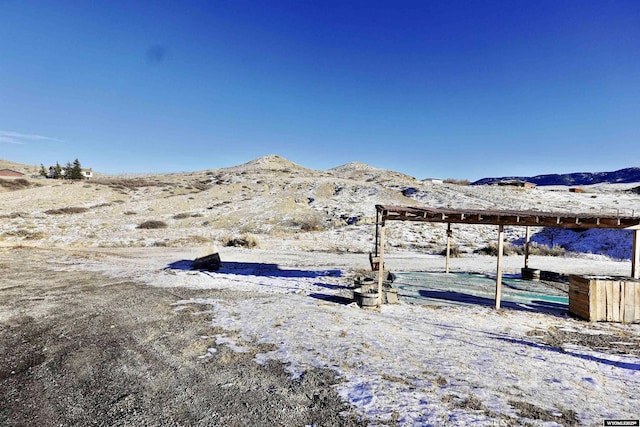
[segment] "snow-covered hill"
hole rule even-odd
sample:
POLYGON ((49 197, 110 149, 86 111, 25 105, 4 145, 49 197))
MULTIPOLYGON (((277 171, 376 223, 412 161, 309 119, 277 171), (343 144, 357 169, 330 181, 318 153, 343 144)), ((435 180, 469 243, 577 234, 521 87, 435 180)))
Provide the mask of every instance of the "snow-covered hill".
MULTIPOLYGON (((113 177, 74 183, 50 180, 33 180, 33 186, 0 193, 0 244, 83 246, 183 246, 220 243, 231 237, 250 233, 256 235, 262 247, 349 252, 368 252, 373 250, 375 204, 490 209, 511 209, 589 213, 605 211, 612 214, 640 215, 640 196, 619 185, 600 184, 584 188, 585 193, 571 193, 563 186, 528 189, 498 186, 473 186, 424 182, 399 172, 385 170, 355 162, 324 171, 310 169, 271 154, 235 167, 185 173, 113 177), (166 229, 137 229, 144 221, 163 221, 166 229)), ((543 244, 559 245, 571 251, 608 255, 617 259, 630 257, 631 243, 625 232, 592 230, 586 233, 534 229, 533 239, 543 244)), ((388 241, 392 250, 410 249, 426 253, 440 253, 445 242, 445 225, 392 223, 388 228, 388 241)), ((454 226, 454 243, 464 252, 471 253, 491 243, 495 238, 494 226, 454 226)), ((509 227, 507 237, 516 244, 521 243, 524 233, 523 227, 509 227)))

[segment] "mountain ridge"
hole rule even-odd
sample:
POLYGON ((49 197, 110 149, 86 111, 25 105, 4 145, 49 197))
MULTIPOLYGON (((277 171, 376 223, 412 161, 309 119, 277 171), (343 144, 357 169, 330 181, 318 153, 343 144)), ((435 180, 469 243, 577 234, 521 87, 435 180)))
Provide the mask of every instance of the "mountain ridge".
POLYGON ((578 172, 562 174, 550 174, 538 175, 530 177, 520 176, 492 177, 483 178, 472 183, 472 185, 485 185, 503 181, 508 181, 513 180, 530 182, 539 186, 562 185, 566 186, 589 185, 606 183, 613 184, 617 184, 640 183, 640 167, 630 167, 608 172, 578 172))

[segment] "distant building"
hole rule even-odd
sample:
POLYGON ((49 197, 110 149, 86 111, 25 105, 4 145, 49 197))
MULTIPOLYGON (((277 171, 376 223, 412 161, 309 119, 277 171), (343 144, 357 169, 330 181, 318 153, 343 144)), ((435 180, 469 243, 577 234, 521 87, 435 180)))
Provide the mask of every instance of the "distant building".
MULTIPOLYGON (((49 168, 47 177, 50 178, 54 178, 55 174, 55 166, 50 166, 49 168)), ((65 175, 65 168, 61 167, 61 171, 60 173, 63 178, 65 175)))
POLYGON ((444 182, 444 180, 443 179, 431 178, 427 178, 421 181, 425 183, 438 184, 443 184, 444 182))
POLYGON ((0 176, 3 177, 9 177, 16 178, 23 177, 26 175, 22 173, 14 170, 8 169, 0 169, 0 176))
MULTIPOLYGON (((93 175, 92 169, 84 169, 84 167, 81 171, 82 177, 87 180, 92 179, 93 175)), ((47 177, 50 178, 54 178, 55 172, 55 166, 50 166, 49 169, 47 177)), ((66 169, 63 167, 61 167, 61 176, 63 179, 66 175, 66 169)))
POLYGON ((81 174, 82 172, 83 177, 88 180, 92 178, 93 176, 93 174, 92 169, 82 169, 81 174))
POLYGON ((581 188, 570 188, 569 191, 575 193, 584 193, 584 190, 581 188))

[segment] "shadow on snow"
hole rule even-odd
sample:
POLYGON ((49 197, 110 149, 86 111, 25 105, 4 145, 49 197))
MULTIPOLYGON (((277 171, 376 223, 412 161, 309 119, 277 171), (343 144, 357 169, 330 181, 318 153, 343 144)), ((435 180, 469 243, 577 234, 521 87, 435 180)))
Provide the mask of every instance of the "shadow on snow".
POLYGON ((610 360, 595 356, 592 355, 582 354, 560 348, 523 340, 497 336, 495 339, 512 343, 550 351, 550 352, 566 354, 572 356, 585 360, 613 366, 618 368, 636 371, 640 371, 640 363, 634 363, 610 360))
MULTIPOLYGON (((222 262, 220 269, 215 271, 206 271, 211 274, 220 273, 253 276, 274 277, 285 278, 290 277, 301 278, 336 277, 341 277, 341 271, 336 269, 332 270, 320 270, 316 271, 293 269, 281 269, 277 264, 261 263, 235 262, 222 262)), ((164 269, 192 270, 193 260, 180 260, 167 265, 164 269)), ((336 285, 319 284, 330 289, 340 288, 336 285)))
MULTIPOLYGON (((448 301, 461 304, 479 305, 486 306, 495 306, 495 299, 484 297, 453 291, 429 290, 419 290, 419 295, 424 298, 448 301)), ((543 312, 557 315, 561 315, 567 312, 567 305, 563 304, 539 300, 532 300, 526 303, 515 302, 502 299, 501 303, 501 307, 515 310, 537 312, 543 312)))

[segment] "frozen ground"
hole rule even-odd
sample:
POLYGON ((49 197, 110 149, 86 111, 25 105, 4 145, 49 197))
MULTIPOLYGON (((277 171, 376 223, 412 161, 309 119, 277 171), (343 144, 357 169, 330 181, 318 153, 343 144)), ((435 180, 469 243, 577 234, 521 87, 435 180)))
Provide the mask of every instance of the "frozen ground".
MULTIPOLYGON (((64 268, 107 272, 114 284, 133 279, 155 287, 244 291, 248 298, 233 301, 211 297, 175 301, 174 310, 192 309, 195 315, 211 314, 210 328, 218 344, 228 346, 235 351, 245 351, 263 343, 275 349, 255 355, 257 364, 273 359, 284 362, 293 378, 314 367, 329 367, 345 380, 336 386, 340 395, 354 407, 353 411, 376 425, 524 425, 601 425, 604 418, 638 418, 640 379, 640 324, 591 324, 562 315, 510 310, 497 311, 483 306, 432 308, 404 303, 375 310, 362 310, 346 299, 354 274, 368 263, 365 255, 265 251, 231 248, 220 251, 225 265, 219 272, 196 272, 186 269, 198 251, 159 248, 88 252, 91 256, 81 262, 69 254, 64 268), (566 339, 553 341, 560 333, 566 339)), ((629 262, 535 257, 532 261, 542 269, 600 274, 619 274, 629 269, 629 262)), ((413 269, 418 262, 424 269, 442 269, 443 258, 398 252, 390 255, 390 269, 413 269)), ((454 260, 456 270, 492 272, 496 258, 479 256, 454 260)), ((507 264, 516 270, 521 258, 507 256, 507 264)), ((201 357, 215 357, 215 353, 205 352, 201 357)))
MULTIPOLYGON (((252 355, 257 364, 273 360, 284 362, 292 379, 316 368, 330 368, 343 381, 331 386, 352 406, 344 410, 376 425, 601 425, 604 418, 640 418, 640 343, 640 324, 585 323, 563 315, 476 306, 432 308, 404 303, 367 312, 350 303, 352 278, 370 268, 367 253, 373 249, 375 204, 484 209, 515 209, 640 215, 640 196, 614 184, 585 187, 585 193, 571 193, 564 187, 531 189, 428 184, 405 175, 354 163, 325 171, 312 171, 273 155, 234 168, 179 174, 119 177, 74 184, 35 179, 24 185, 0 185, 0 251, 19 252, 32 272, 1 264, 0 272, 17 270, 15 281, 0 285, 0 297, 6 309, 0 312, 3 331, 10 331, 22 304, 30 305, 30 315, 46 327, 51 318, 47 308, 57 290, 37 282, 38 295, 22 295, 19 280, 42 277, 39 264, 56 273, 61 286, 74 287, 72 280, 86 278, 114 294, 133 283, 145 285, 125 293, 145 300, 145 292, 165 292, 159 300, 176 316, 187 316, 207 330, 207 347, 183 334, 178 341, 193 360, 222 362, 222 354, 252 355), (218 245, 225 267, 216 273, 189 271, 190 261, 212 251, 218 245), (253 249, 224 247, 230 239, 243 236, 259 245, 253 249), (16 307, 5 295, 19 294, 16 307), (141 227, 150 220, 162 227, 141 227), (408 197, 403 190, 415 188, 408 197)), ((629 231, 569 231, 533 228, 533 242, 565 248, 569 257, 530 257, 530 267, 562 273, 629 275, 631 242, 629 231)), ((442 271, 446 230, 442 224, 388 224, 386 264, 391 271, 442 271)), ((453 240, 463 257, 451 259, 451 271, 494 274, 497 259, 473 253, 496 240, 497 227, 453 225, 453 240)), ((503 267, 506 274, 518 274, 524 262, 521 256, 506 256, 503 267)), ((514 245, 522 244, 524 228, 506 227, 507 240, 514 245)), ((159 325, 174 321, 163 312, 159 325)), ((75 301, 60 300, 77 310, 75 301)), ((103 308, 113 322, 116 313, 103 308)), ((138 318, 127 316, 130 326, 138 318)))

